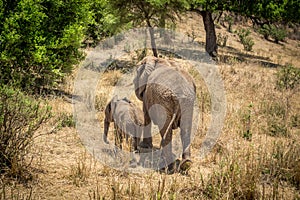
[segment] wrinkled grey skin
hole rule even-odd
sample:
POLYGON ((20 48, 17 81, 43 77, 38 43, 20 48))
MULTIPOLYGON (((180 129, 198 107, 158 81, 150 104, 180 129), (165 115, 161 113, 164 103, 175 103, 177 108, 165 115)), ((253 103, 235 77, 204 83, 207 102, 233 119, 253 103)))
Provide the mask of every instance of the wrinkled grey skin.
POLYGON ((103 139, 105 143, 108 143, 107 138, 110 122, 114 122, 115 134, 115 145, 122 149, 122 142, 124 137, 128 142, 128 137, 132 137, 131 151, 137 151, 140 138, 142 133, 143 117, 143 112, 130 101, 126 98, 122 99, 118 99, 115 95, 106 107, 105 112, 104 128, 104 132, 103 139))
POLYGON ((196 88, 193 80, 188 73, 176 67, 176 63, 173 61, 168 61, 161 58, 151 57, 145 57, 138 65, 137 74, 134 80, 135 92, 137 98, 143 102, 144 122, 144 131, 143 140, 140 145, 145 148, 152 148, 151 126, 149 125, 151 121, 156 125, 158 125, 162 139, 161 144, 163 157, 167 163, 172 163, 172 129, 176 129, 180 126, 180 135, 183 148, 182 157, 182 163, 186 161, 190 162, 190 152, 191 134, 193 109, 196 93, 196 88), (160 105, 160 106, 153 109, 150 107, 156 104, 160 105))

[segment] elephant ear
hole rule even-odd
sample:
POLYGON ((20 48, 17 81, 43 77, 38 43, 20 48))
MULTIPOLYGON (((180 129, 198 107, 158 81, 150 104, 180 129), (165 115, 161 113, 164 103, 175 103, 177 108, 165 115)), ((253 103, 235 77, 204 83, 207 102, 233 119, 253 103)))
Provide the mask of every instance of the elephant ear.
POLYGON ((150 56, 145 58, 140 62, 140 63, 137 69, 137 74, 134 80, 135 92, 136 95, 139 100, 143 100, 143 94, 146 88, 148 79, 151 74, 155 69, 156 68, 157 58, 150 56))
POLYGON ((106 121, 111 122, 113 122, 114 121, 113 116, 113 115, 115 111, 116 103, 118 99, 117 95, 116 94, 108 104, 106 107, 105 111, 105 115, 106 121))
POLYGON ((108 122, 108 123, 113 121, 112 117, 111 108, 111 100, 107 105, 105 109, 105 121, 108 122))
POLYGON ((118 100, 118 96, 116 95, 112 98, 111 103, 111 114, 113 118, 114 112, 115 114, 116 105, 118 100))

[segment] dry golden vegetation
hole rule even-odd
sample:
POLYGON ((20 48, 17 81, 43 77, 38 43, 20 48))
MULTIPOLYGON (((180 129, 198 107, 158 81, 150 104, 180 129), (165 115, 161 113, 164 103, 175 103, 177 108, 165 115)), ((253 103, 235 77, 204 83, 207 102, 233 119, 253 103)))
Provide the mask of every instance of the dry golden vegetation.
MULTIPOLYGON (((54 115, 52 120, 40 129, 38 133, 48 133, 35 139, 32 150, 29 157, 32 157, 31 178, 25 182, 21 182, 4 177, 0 178, 0 199, 155 199, 300 199, 300 96, 299 87, 289 90, 278 90, 277 73, 288 63, 292 64, 295 68, 300 68, 300 41, 287 39, 284 43, 276 44, 265 40, 251 29, 251 36, 255 43, 251 52, 246 51, 240 43, 237 34, 229 32, 224 26, 217 25, 217 33, 227 37, 226 46, 219 48, 220 57, 218 63, 219 72, 223 78, 227 102, 227 111, 222 133, 212 151, 205 159, 200 160, 197 155, 210 121, 210 98, 209 93, 200 75, 184 61, 177 59, 190 73, 195 78, 197 87, 197 99, 201 109, 200 126, 192 144, 193 165, 187 176, 177 173, 170 175, 153 171, 141 174, 115 170, 96 160, 91 154, 87 153, 78 136, 72 116, 72 101, 69 96, 64 95, 51 97, 48 102, 52 106, 54 115)), ((95 98, 95 107, 101 128, 103 129, 104 109, 112 91, 122 74, 121 69, 113 69, 104 73, 99 81, 95 98)), ((200 17, 194 14, 187 14, 177 26, 177 31, 187 33, 200 43, 205 41, 205 32, 200 17)), ((72 94, 74 77, 70 76, 65 82, 62 88, 65 94, 72 94)), ((249 27, 246 22, 234 24, 231 29, 235 30, 241 27, 249 27)), ((129 98, 134 101, 137 105, 141 105, 133 93, 129 98)), ((113 141, 112 124, 108 140, 113 141)), ((154 141, 158 147, 159 134, 154 141)), ((123 58, 129 60, 136 55, 123 58)), ((134 59, 132 66, 138 61, 134 59)))

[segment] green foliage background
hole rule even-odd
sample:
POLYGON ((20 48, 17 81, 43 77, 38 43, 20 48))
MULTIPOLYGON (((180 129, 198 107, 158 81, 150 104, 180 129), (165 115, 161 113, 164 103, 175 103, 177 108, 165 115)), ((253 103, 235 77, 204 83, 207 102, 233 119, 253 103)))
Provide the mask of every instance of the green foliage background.
POLYGON ((28 89, 37 88, 43 86, 53 86, 67 73, 71 72, 73 65, 78 63, 84 54, 79 50, 86 31, 87 26, 92 19, 92 13, 89 9, 89 4, 87 0, 71 0, 67 1, 59 0, 19 0, 17 1, 5 0, 0 3, 0 64, 1 83, 11 83, 24 89, 28 89))
POLYGON ((83 45, 87 40, 91 40, 94 45, 100 40, 124 29, 134 26, 144 26, 147 20, 154 26, 164 26, 164 21, 169 18, 172 21, 183 12, 192 9, 208 10, 212 12, 226 10, 236 12, 248 16, 254 16, 258 19, 270 22, 277 21, 286 21, 299 22, 300 10, 298 1, 289 1, 285 0, 277 1, 251 1, 247 0, 237 1, 202 0, 140 0, 136 1, 114 0, 70 0, 66 1, 62 0, 0 0, 0 84, 5 84, 9 83, 26 90, 36 92, 37 89, 45 88, 51 88, 56 85, 64 76, 72 71, 74 65, 78 64, 84 56, 82 49, 83 45))

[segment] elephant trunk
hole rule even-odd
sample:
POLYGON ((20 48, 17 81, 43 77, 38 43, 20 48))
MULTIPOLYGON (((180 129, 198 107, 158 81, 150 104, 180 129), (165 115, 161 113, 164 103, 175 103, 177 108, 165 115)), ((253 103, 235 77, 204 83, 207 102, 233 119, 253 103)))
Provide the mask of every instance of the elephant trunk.
POLYGON ((143 101, 143 96, 145 88, 145 87, 146 86, 135 89, 135 93, 137 98, 142 101, 143 101))
POLYGON ((139 83, 138 77, 135 77, 134 82, 135 92, 136 96, 139 100, 143 101, 143 93, 146 87, 146 86, 145 84, 141 86, 139 83))
POLYGON ((103 141, 108 144, 108 142, 107 138, 110 122, 109 121, 105 119, 104 126, 104 128, 103 141))

